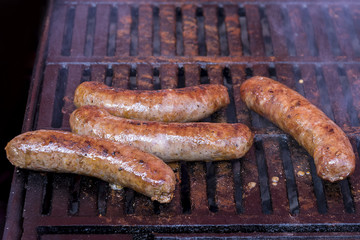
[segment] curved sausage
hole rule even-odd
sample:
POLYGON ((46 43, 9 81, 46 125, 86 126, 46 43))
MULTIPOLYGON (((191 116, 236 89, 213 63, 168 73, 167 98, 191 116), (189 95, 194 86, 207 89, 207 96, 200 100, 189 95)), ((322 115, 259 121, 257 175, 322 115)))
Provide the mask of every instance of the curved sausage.
POLYGON ((212 84, 189 87, 178 89, 150 90, 129 90, 109 87, 104 84, 96 82, 84 82, 76 88, 74 99, 74 103, 76 107, 87 105, 94 105, 106 108, 111 114, 122 117, 141 120, 171 122, 184 122, 197 121, 209 116, 216 111, 229 104, 229 98, 227 88, 222 85, 212 84))
POLYGON ((355 156, 351 145, 347 137, 343 131, 319 109, 298 93, 278 82, 268 78, 262 77, 254 77, 242 83, 240 91, 242 99, 250 109, 269 119, 283 130, 293 136, 309 153, 314 159, 318 175, 322 178, 332 182, 341 180, 352 174, 355 168, 355 156))
POLYGON ((14 165, 21 168, 43 171, 68 172, 96 177, 111 183, 131 188, 149 197, 162 203, 166 203, 171 201, 175 187, 175 177, 174 173, 170 167, 158 158, 133 147, 103 139, 87 136, 81 136, 68 132, 48 130, 40 130, 21 134, 10 141, 5 148, 9 161, 14 165))
POLYGON ((110 114, 104 109, 93 106, 84 106, 74 111, 70 117, 70 125, 73 132, 82 135, 90 135, 104 138, 132 145, 144 151, 152 153, 167 162, 179 160, 191 161, 206 160, 226 160, 240 158, 248 151, 252 144, 253 140, 253 135, 247 126, 239 123, 235 124, 223 123, 209 123, 205 122, 193 123, 168 123, 134 120, 126 119, 117 117, 110 114))

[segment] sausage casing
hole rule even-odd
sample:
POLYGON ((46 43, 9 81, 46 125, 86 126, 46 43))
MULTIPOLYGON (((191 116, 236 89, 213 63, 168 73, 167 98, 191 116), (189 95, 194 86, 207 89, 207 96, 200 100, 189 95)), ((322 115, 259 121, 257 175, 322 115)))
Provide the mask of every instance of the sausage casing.
POLYGON ((252 144, 253 140, 253 135, 247 126, 239 123, 234 124, 224 123, 209 123, 205 122, 189 123, 167 123, 126 119, 114 116, 110 114, 104 109, 93 106, 85 106, 75 110, 70 117, 70 125, 73 132, 82 135, 90 135, 104 138, 132 145, 144 151, 152 153, 167 162, 179 160, 191 161, 204 160, 226 160, 240 158, 248 151, 252 144))
POLYGON ((76 135, 70 132, 66 132, 49 130, 40 130, 21 134, 10 141, 5 148, 9 161, 14 165, 21 168, 43 171, 68 172, 96 177, 111 183, 131 188, 149 197, 162 203, 170 202, 173 196, 173 192, 175 188, 175 177, 174 173, 170 167, 158 158, 133 147, 103 139, 87 136, 76 135))
POLYGON ((261 77, 254 77, 244 82, 241 86, 241 97, 248 107, 263 116, 269 119, 283 130, 291 135, 313 156, 318 175, 324 179, 332 182, 341 180, 352 174, 355 168, 355 156, 351 144, 343 131, 319 109, 298 93, 282 84, 269 78, 261 77))
POLYGON ((74 99, 74 103, 76 107, 87 105, 94 105, 106 108, 111 114, 122 117, 141 120, 171 122, 184 122, 197 121, 209 116, 216 111, 229 104, 229 95, 225 86, 216 84, 210 84, 178 89, 150 90, 129 90, 109 87, 103 83, 93 82, 84 82, 76 88, 74 99))

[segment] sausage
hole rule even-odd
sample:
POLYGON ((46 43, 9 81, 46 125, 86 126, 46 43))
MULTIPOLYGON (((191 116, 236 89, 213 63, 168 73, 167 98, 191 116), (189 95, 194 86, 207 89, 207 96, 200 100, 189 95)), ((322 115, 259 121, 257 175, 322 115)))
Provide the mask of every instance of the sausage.
POLYGON ((202 85, 177 89, 151 90, 129 90, 109 87, 103 83, 93 82, 84 82, 76 88, 74 99, 74 103, 76 107, 87 105, 94 105, 106 108, 111 114, 122 117, 141 120, 171 122, 184 122, 197 121, 209 116, 216 111, 228 105, 230 101, 226 86, 215 84, 202 85))
POLYGON ((38 130, 21 134, 10 141, 5 148, 9 161, 14 165, 18 167, 41 171, 67 172, 91 176, 99 178, 110 183, 134 189, 134 190, 162 203, 166 203, 171 201, 175 187, 175 175, 171 168, 160 159, 150 154, 133 147, 103 139, 87 136, 81 136, 68 132, 49 130, 38 130))
POLYGON ((250 109, 269 119, 283 130, 291 135, 301 145, 306 149, 313 158, 316 166, 317 174, 322 178, 332 182, 341 180, 352 174, 355 168, 355 156, 351 145, 347 137, 343 131, 319 109, 298 93, 278 82, 265 77, 253 77, 242 84, 240 90, 241 98, 250 109))
POLYGON ((152 153, 167 162, 182 160, 188 161, 209 160, 227 160, 239 158, 245 155, 251 146, 253 141, 253 135, 247 126, 240 124, 198 122, 194 123, 168 123, 125 119, 111 115, 104 109, 94 106, 85 106, 75 110, 70 117, 70 125, 73 132, 82 135, 90 135, 109 139, 134 146, 144 151, 152 153))

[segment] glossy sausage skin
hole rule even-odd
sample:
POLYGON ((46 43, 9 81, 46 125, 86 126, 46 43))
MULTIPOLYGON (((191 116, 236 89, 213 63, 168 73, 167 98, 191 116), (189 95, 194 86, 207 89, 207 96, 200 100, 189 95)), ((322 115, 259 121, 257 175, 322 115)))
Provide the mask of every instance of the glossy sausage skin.
POLYGON ((166 203, 171 201, 175 187, 175 175, 171 168, 160 159, 150 154, 133 147, 103 139, 87 136, 76 135, 70 132, 66 132, 49 130, 40 130, 21 134, 10 141, 5 148, 9 161, 17 167, 41 171, 68 172, 96 177, 111 183, 131 188, 149 197, 162 203, 166 203))
POLYGON ((74 103, 76 107, 87 105, 94 105, 106 108, 111 114, 126 118, 151 121, 174 122, 184 122, 197 121, 209 116, 216 111, 229 104, 229 98, 227 88, 221 85, 213 84, 203 85, 178 89, 150 90, 129 90, 109 87, 103 83, 93 82, 84 82, 76 88, 74 99, 74 103))
POLYGON ((144 151, 152 153, 167 162, 179 160, 191 161, 206 160, 227 160, 240 158, 248 151, 252 144, 253 140, 253 135, 247 126, 239 123, 235 124, 223 123, 209 123, 205 122, 193 123, 168 123, 125 119, 111 115, 104 109, 93 106, 84 106, 74 111, 70 117, 70 125, 73 132, 82 135, 90 135, 113 140, 134 146, 144 151))
POLYGON ((248 107, 263 116, 269 119, 283 130, 291 135, 313 156, 318 175, 324 179, 332 182, 341 180, 352 174, 355 168, 355 156, 351 145, 347 137, 343 131, 319 109, 298 93, 278 82, 268 78, 262 77, 254 77, 244 82, 241 86, 241 97, 248 107))

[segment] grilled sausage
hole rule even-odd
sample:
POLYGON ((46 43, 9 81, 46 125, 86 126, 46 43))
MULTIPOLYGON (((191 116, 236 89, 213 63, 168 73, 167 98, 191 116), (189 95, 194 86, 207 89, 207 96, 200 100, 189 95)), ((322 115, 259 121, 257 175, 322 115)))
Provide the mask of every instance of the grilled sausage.
POLYGON ((314 159, 318 175, 322 178, 332 182, 341 180, 352 174, 355 168, 355 156, 351 145, 347 137, 343 131, 319 109, 298 93, 278 82, 268 78, 262 77, 254 77, 242 83, 240 91, 242 99, 250 109, 269 119, 283 130, 293 136, 309 153, 314 159))
POLYGON ((252 144, 253 140, 253 135, 249 128, 243 124, 215 123, 200 122, 198 123, 167 123, 126 119, 114 116, 110 114, 104 109, 93 106, 84 106, 74 111, 70 117, 70 125, 73 132, 82 135, 90 135, 109 139, 134 146, 144 151, 152 153, 167 162, 179 160, 191 161, 204 160, 226 160, 240 158, 248 151, 252 144))
POLYGON ((49 130, 40 130, 21 134, 10 141, 5 148, 9 161, 14 165, 21 168, 43 171, 68 172, 96 177, 111 183, 131 188, 149 197, 162 203, 170 202, 173 196, 173 192, 175 187, 175 175, 171 168, 160 159, 150 154, 133 147, 103 139, 87 136, 76 135, 70 132, 66 132, 49 130))
POLYGON ((78 107, 85 105, 94 105, 106 108, 111 114, 122 117, 141 120, 171 122, 184 122, 197 121, 209 116, 216 111, 229 104, 229 95, 225 86, 214 84, 203 85, 178 89, 150 90, 129 90, 109 87, 101 83, 95 82, 84 82, 77 87, 75 92, 74 101, 75 106, 78 107))

